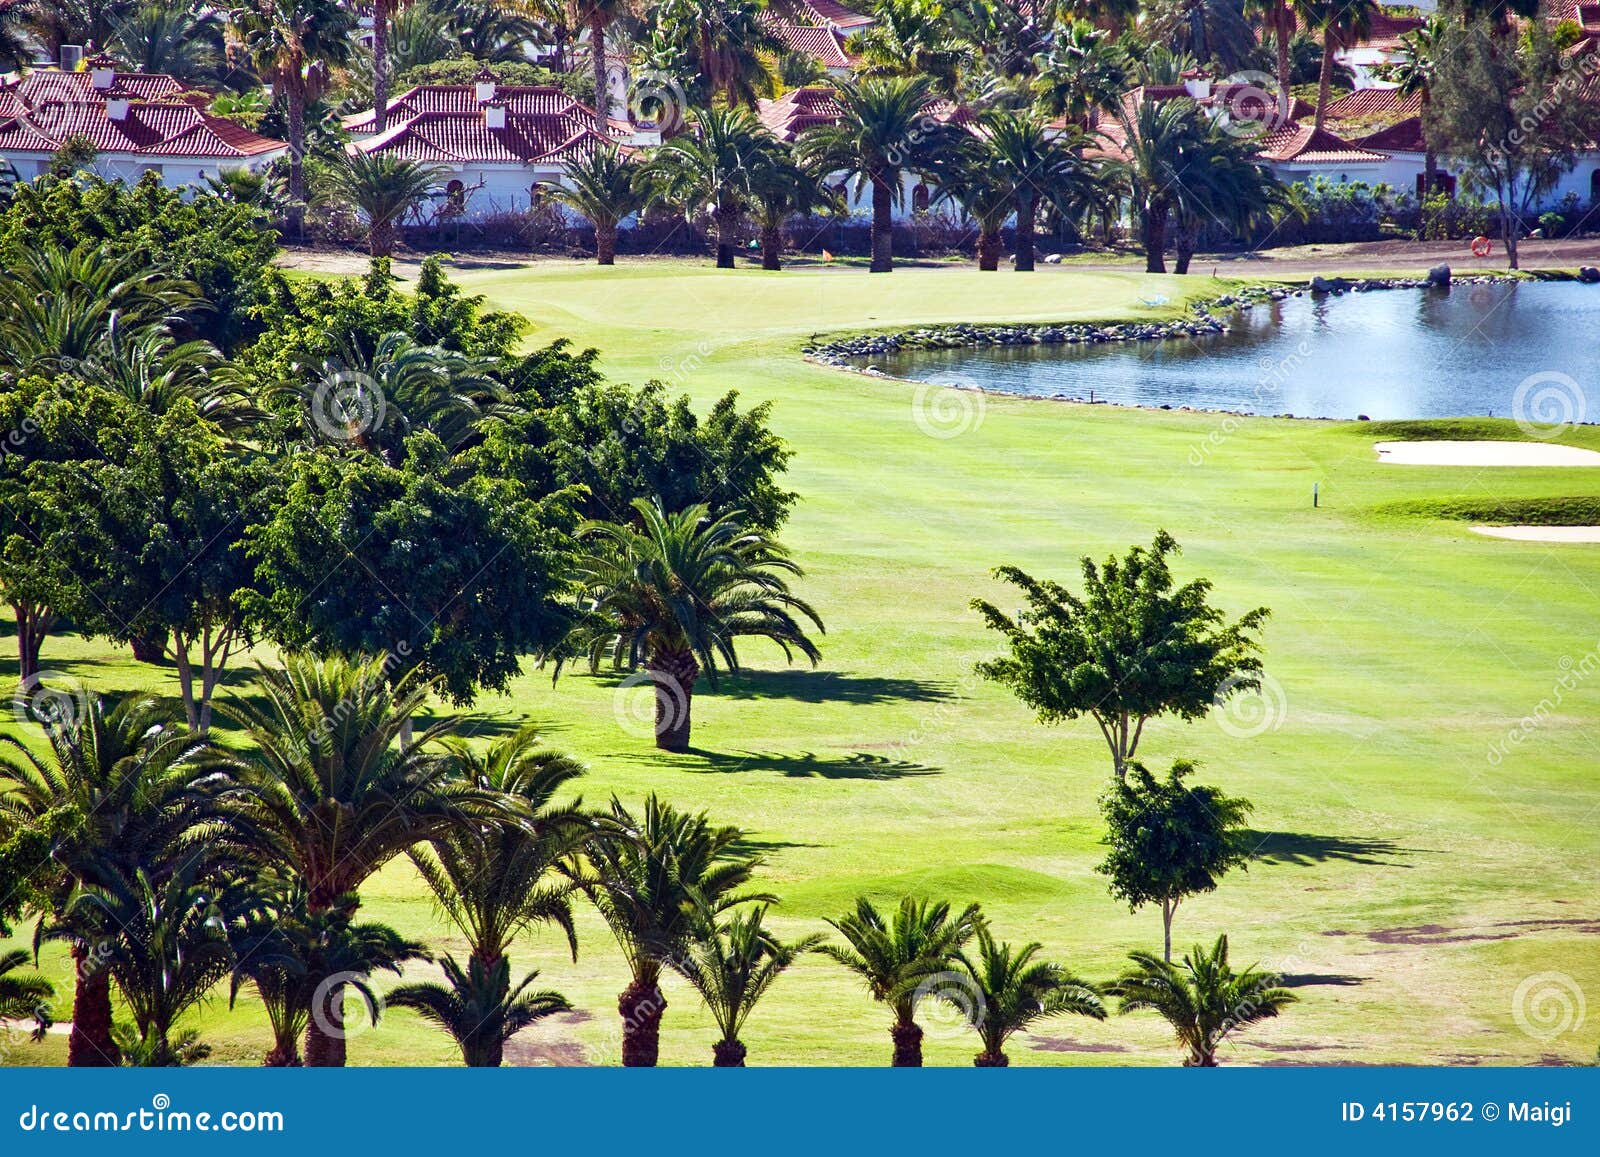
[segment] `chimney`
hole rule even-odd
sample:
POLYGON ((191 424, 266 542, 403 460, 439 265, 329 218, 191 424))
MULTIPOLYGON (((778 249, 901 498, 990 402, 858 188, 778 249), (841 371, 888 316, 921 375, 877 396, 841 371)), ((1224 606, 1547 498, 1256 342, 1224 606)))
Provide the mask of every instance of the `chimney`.
POLYGON ((116 122, 122 122, 128 118, 131 107, 131 100, 126 97, 109 97, 106 102, 106 112, 109 119, 116 122))
POLYGON ((492 100, 485 105, 486 127, 491 130, 505 130, 507 122, 507 108, 505 102, 492 100))
POLYGON ((92 87, 97 91, 104 92, 110 89, 115 82, 116 72, 116 62, 111 58, 103 54, 98 54, 87 62, 87 67, 90 72, 92 87))
POLYGON ((497 90, 497 79, 494 72, 485 66, 474 76, 477 103, 484 105, 494 100, 497 90))
POLYGON ((1197 100, 1202 100, 1209 97, 1211 93, 1211 79, 1202 77, 1191 77, 1184 80, 1184 87, 1187 95, 1197 100))
POLYGON ((79 70, 84 58, 84 50, 81 45, 63 44, 60 48, 59 60, 60 70, 67 72, 74 72, 79 70))

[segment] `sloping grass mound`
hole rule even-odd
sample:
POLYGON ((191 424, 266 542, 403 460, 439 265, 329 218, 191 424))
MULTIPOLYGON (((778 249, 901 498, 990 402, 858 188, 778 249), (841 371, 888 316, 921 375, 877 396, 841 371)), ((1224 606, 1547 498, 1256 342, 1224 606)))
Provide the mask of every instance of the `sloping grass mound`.
POLYGON ((1582 526, 1600 525, 1600 495, 1491 499, 1480 497, 1459 497, 1419 500, 1388 504, 1379 508, 1380 513, 1394 516, 1434 518, 1497 525, 1582 526))
POLYGON ((1512 419, 1466 417, 1461 418, 1384 420, 1352 424, 1346 428, 1363 436, 1369 436, 1375 441, 1447 441, 1500 440, 1533 441, 1512 419))

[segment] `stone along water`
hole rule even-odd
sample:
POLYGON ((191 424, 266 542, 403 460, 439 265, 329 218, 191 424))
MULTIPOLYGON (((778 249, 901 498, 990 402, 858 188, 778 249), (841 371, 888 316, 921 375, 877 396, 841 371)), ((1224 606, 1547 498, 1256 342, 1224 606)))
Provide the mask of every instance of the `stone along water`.
MULTIPOLYGON (((895 377, 963 384, 1029 396, 1064 396, 1133 405, 1181 407, 1348 419, 1364 414, 1376 419, 1511 415, 1522 383, 1543 375, 1522 392, 1568 397, 1580 409, 1584 392, 1595 396, 1590 421, 1600 416, 1600 287, 1569 283, 1458 285, 1449 290, 1392 290, 1286 298, 1231 315, 1228 333, 1162 341, 910 351, 864 358, 895 377)), ((1584 413, 1570 412, 1565 420, 1584 420, 1584 413)))

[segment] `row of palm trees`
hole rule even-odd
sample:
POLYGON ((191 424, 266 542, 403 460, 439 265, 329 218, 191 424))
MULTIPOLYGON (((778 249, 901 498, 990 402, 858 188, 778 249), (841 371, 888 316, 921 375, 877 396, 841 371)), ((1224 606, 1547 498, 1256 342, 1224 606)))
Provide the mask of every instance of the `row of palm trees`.
MULTIPOLYGON (((744 1065, 743 1029, 759 1001, 804 953, 820 950, 855 974, 892 1015, 893 1064, 922 1064, 918 1009, 931 1000, 955 1004, 980 1040, 977 1066, 1006 1066, 1008 1038, 1058 1014, 1106 1017, 1105 996, 1121 997, 1121 1011, 1154 1010, 1170 1021, 1190 1063, 1210 1066, 1229 1034, 1279 1012, 1295 998, 1263 973, 1229 968, 1226 937, 1174 964, 1137 952, 1130 973, 1103 989, 1039 958, 1040 945, 1002 943, 978 909, 906 897, 887 915, 866 898, 830 925, 844 943, 779 939, 765 923, 776 897, 751 889, 761 862, 743 832, 649 797, 637 813, 616 800, 596 811, 565 795, 583 769, 527 728, 478 750, 465 743, 461 718, 447 715, 411 732, 433 689, 413 676, 391 681, 384 662, 294 657, 257 673, 255 693, 226 705, 246 743, 238 750, 192 734, 168 706, 150 697, 86 698, 83 712, 49 721, 42 754, 7 736, 0 766, 0 833, 28 824, 62 832, 25 887, 38 921, 34 942, 64 941, 76 966, 68 1064, 168 1066, 196 1062, 209 1051, 183 1023, 218 988, 255 991, 272 1030, 266 1065, 338 1066, 346 1062, 345 1000, 409 1008, 453 1037, 467 1066, 498 1066, 513 1035, 572 1006, 560 993, 536 987, 537 970, 518 975, 510 956, 516 938, 535 925, 561 929, 576 960, 575 899, 588 899, 612 931, 630 973, 618 1000, 624 1065, 649 1067, 658 1061, 665 972, 676 972, 700 996, 716 1025, 715 1066, 744 1065), (371 977, 431 957, 427 948, 378 923, 359 921, 360 890, 377 870, 407 856, 467 945, 466 958, 439 957, 443 980, 400 984, 379 1001, 371 977), (124 1029, 113 1019, 113 986, 133 1023, 124 1029)), ((44 1029, 50 985, 23 969, 28 952, 0 956, 0 1018, 31 1017, 44 1029)))

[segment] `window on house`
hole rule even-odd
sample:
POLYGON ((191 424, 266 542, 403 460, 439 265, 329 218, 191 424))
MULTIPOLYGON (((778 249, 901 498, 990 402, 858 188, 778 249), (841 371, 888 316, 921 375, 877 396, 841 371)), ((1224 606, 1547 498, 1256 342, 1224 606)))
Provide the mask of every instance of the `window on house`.
POLYGON ((930 196, 928 188, 922 184, 917 184, 912 191, 912 207, 913 213, 924 213, 928 212, 930 196))
POLYGON ((464 207, 465 195, 465 187, 462 181, 458 179, 453 179, 446 185, 446 195, 449 205, 456 210, 464 207))

